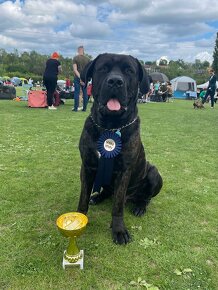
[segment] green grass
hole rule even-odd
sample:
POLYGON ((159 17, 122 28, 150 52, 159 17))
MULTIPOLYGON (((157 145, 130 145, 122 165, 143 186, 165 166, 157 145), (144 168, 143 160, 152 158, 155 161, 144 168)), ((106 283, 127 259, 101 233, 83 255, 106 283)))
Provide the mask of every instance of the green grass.
POLYGON ((25 95, 26 94, 25 90, 26 89, 21 86, 17 86, 16 89, 16 96, 20 97, 21 96, 25 95))
POLYGON ((64 271, 61 265, 63 252, 67 244, 67 239, 63 238, 57 230, 55 223, 58 216, 63 213, 76 210, 80 191, 79 173, 81 162, 78 147, 78 142, 84 122, 89 113, 72 113, 70 101, 56 111, 49 111, 45 109, 29 109, 26 102, 0 101, 0 212, 0 245, 0 289, 100 289, 143 289, 140 285, 133 287, 129 283, 136 280, 140 277, 149 283, 166 290, 218 290, 218 233, 217 229, 218 213, 217 177, 218 171, 218 137, 217 130, 218 108, 211 110, 207 104, 206 110, 193 110, 191 101, 176 101, 169 103, 143 104, 139 105, 139 112, 141 119, 141 134, 148 160, 157 166, 164 178, 164 186, 161 192, 151 203, 145 216, 139 219, 132 215, 129 206, 125 210, 125 222, 134 240, 126 246, 118 246, 112 243, 110 228, 112 200, 108 200, 100 205, 89 209, 89 222, 85 234, 78 239, 78 244, 85 252, 85 267, 83 271, 75 268, 64 271), (189 267, 193 272, 178 276, 173 271, 189 267), (146 238, 157 241, 146 248, 141 241, 146 238))

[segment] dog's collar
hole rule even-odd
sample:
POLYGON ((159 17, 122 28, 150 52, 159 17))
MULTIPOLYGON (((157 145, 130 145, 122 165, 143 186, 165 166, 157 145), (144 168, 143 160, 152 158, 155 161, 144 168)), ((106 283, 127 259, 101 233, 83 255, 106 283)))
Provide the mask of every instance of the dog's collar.
POLYGON ((134 118, 133 121, 130 122, 125 125, 121 126, 122 127, 109 129, 103 127, 96 123, 92 115, 90 114, 89 116, 94 124, 96 126, 101 129, 105 130, 106 131, 120 131, 125 128, 133 124, 138 118, 139 117, 134 118))

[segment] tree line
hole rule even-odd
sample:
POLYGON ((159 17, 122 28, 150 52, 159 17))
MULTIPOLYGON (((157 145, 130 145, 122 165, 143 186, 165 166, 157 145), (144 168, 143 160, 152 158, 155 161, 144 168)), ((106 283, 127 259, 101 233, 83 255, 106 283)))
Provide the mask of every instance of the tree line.
MULTIPOLYGON (((42 81, 42 76, 44 72, 46 62, 50 56, 41 54, 35 51, 28 52, 24 52, 20 53, 15 48, 14 52, 8 52, 4 49, 0 49, 0 76, 19 77, 31 78, 35 81, 42 81)), ((63 70, 63 75, 59 75, 61 79, 65 78, 68 76, 72 76, 72 59, 67 57, 60 56, 60 60, 63 70)))
MULTIPOLYGON (((45 68, 45 64, 47 60, 50 56, 41 54, 35 51, 19 53, 17 49, 12 52, 8 52, 4 49, 0 49, 0 76, 19 77, 31 78, 35 81, 39 81, 42 80, 42 76, 45 68)), ((207 61, 202 62, 196 59, 194 63, 188 63, 181 59, 175 61, 171 61, 167 65, 164 60, 157 67, 156 62, 148 61, 147 62, 141 61, 141 63, 145 65, 149 72, 159 71, 167 75, 169 79, 184 75, 191 77, 196 80, 198 84, 206 82, 208 79, 208 74, 207 70, 210 65, 207 61)), ((60 61, 63 69, 63 73, 59 77, 60 79, 64 79, 67 77, 73 78, 72 58, 60 56, 60 61)), ((213 67, 218 74, 218 32, 213 56, 214 58, 213 67)), ((92 55, 86 55, 91 59, 92 59, 92 55)))
POLYGON ((205 83, 208 79, 208 68, 210 67, 210 63, 207 61, 202 62, 199 60, 195 60, 195 62, 194 63, 190 63, 186 62, 181 59, 179 59, 175 61, 170 61, 168 65, 165 65, 160 63, 160 66, 156 68, 161 72, 167 75, 170 80, 176 77, 183 76, 188 76, 196 80, 197 84, 205 83))

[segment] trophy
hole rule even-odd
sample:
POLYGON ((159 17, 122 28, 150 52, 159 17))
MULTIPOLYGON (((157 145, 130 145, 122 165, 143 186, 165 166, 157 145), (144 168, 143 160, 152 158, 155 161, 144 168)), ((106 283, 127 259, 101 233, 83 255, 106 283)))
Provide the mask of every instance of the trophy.
POLYGON ((87 216, 81 213, 77 212, 70 212, 68 213, 63 214, 56 219, 56 224, 58 228, 62 235, 69 238, 69 244, 63 255, 63 268, 64 270, 66 266, 72 266, 79 265, 81 270, 82 268, 83 270, 84 258, 84 251, 79 249, 76 242, 76 238, 81 235, 84 231, 88 222, 88 220, 87 216))

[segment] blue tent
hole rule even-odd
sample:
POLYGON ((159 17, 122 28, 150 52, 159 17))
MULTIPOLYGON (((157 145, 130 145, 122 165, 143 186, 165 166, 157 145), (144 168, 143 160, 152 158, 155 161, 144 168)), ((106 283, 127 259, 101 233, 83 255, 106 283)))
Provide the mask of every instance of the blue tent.
POLYGON ((170 81, 172 85, 173 93, 174 98, 184 99, 188 97, 195 98, 197 97, 197 90, 196 81, 193 79, 189 77, 185 76, 181 76, 176 78, 175 78, 170 81))
POLYGON ((14 78, 11 78, 11 83, 12 81, 13 85, 18 86, 21 82, 20 78, 16 77, 12 77, 14 78))

